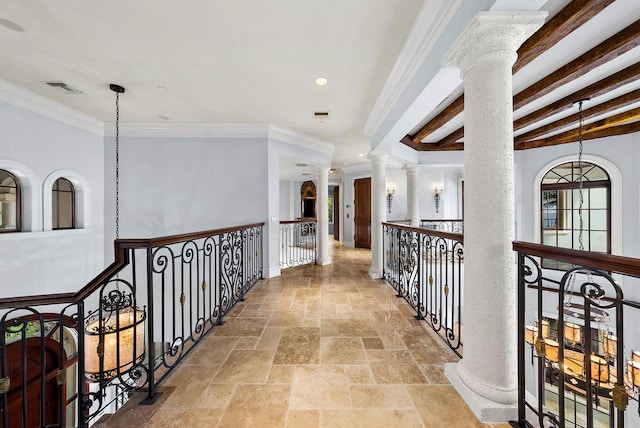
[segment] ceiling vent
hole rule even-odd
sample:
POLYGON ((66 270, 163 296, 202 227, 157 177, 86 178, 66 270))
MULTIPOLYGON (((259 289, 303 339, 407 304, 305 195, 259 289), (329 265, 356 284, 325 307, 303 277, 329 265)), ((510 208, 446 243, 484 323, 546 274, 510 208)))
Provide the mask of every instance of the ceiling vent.
POLYGON ((51 87, 56 88, 63 92, 67 94, 78 94, 82 93, 82 92, 70 86, 63 82, 57 81, 51 81, 49 82, 43 82, 46 84, 51 87))
POLYGON ((304 163, 296 163, 296 166, 301 167, 305 167, 309 165, 305 163, 304 163))
POLYGON ((315 112, 313 112, 313 117, 317 119, 328 119, 329 117, 329 112, 317 111, 315 112))

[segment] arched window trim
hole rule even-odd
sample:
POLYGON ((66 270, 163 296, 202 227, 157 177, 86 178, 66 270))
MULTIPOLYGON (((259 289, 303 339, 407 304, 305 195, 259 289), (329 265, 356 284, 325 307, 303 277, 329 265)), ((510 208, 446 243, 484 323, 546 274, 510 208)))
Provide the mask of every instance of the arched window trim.
MULTIPOLYGON (((583 161, 592 163, 600 167, 606 171, 609 176, 611 184, 611 204, 610 208, 611 228, 610 234, 611 238, 611 254, 621 255, 622 251, 622 175, 617 166, 610 161, 599 156, 588 154, 583 154, 583 161)), ((551 161, 544 165, 538 172, 534 180, 533 203, 534 214, 533 235, 534 242, 541 243, 541 210, 540 191, 543 178, 547 172, 559 165, 568 162, 578 162, 577 156, 573 155, 569 155, 551 161)))
POLYGON ((75 229, 87 229, 91 227, 91 193, 88 181, 82 175, 75 171, 71 170, 59 170, 50 174, 45 180, 43 185, 44 231, 52 231, 52 189, 55 182, 60 178, 64 178, 71 182, 74 188, 75 198, 75 229))
MULTIPOLYGON (((42 220, 41 215, 42 211, 41 182, 37 175, 27 166, 19 162, 8 160, 0 159, 0 168, 9 172, 18 179, 21 193, 20 198, 20 209, 21 231, 13 233, 27 232, 36 232, 42 230, 42 220)), ((8 233, 1 236, 10 236, 12 233, 8 233)))

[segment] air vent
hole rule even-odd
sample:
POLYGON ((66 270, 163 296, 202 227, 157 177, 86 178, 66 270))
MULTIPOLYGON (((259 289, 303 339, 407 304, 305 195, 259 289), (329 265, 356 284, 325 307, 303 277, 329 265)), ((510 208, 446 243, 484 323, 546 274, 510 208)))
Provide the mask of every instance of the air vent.
POLYGON ((329 112, 322 112, 318 111, 313 113, 314 118, 323 119, 325 119, 329 117, 329 112))
POLYGON ((296 166, 301 167, 305 167, 309 165, 305 163, 304 163, 296 163, 296 166))
POLYGON ((305 176, 309 176, 312 174, 310 173, 303 173, 300 175, 305 176))
POLYGON ((56 88, 67 94, 78 94, 82 93, 82 92, 70 86, 63 82, 57 81, 52 81, 50 82, 45 82, 48 86, 56 88))

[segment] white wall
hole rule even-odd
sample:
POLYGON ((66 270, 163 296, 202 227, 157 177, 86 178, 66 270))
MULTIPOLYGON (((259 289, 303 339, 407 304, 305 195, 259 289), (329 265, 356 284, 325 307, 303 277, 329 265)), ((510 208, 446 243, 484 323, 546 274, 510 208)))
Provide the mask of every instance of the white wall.
MULTIPOLYGON (((152 237, 193 232, 252 223, 268 221, 267 208, 268 189, 267 138, 242 139, 154 137, 128 137, 120 135, 120 238, 152 237)), ((107 241, 112 240, 115 214, 113 184, 115 180, 115 137, 106 137, 105 142, 105 178, 107 185, 105 212, 107 241)))
POLYGON ((280 201, 279 208, 279 216, 280 220, 294 220, 294 182, 290 180, 280 180, 280 186, 279 197, 280 201))
MULTIPOLYGON (((0 297, 11 296, 76 291, 104 269, 103 204, 104 173, 103 158, 103 139, 101 135, 4 103, 0 101, 0 128, 3 132, 0 138, 0 168, 6 168, 7 164, 22 165, 31 172, 37 192, 32 232, 0 233, 0 297), (43 232, 45 212, 50 213, 50 209, 43 205, 44 193, 51 191, 42 187, 48 176, 62 170, 72 171, 86 183, 89 196, 87 207, 88 229, 43 232)), ((35 204, 23 197, 23 215, 35 204)))

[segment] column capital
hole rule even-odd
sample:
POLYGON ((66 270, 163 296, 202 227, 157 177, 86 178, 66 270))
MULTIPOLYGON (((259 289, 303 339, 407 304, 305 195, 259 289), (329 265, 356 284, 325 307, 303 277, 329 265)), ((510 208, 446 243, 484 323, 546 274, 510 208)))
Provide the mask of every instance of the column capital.
POLYGON ((444 67, 453 67, 461 69, 461 76, 465 75, 469 69, 484 61, 492 59, 500 59, 512 66, 517 58, 517 50, 521 44, 544 24, 547 12, 516 11, 512 12, 504 11, 494 11, 492 12, 479 12, 478 14, 459 37, 442 61, 444 67))
POLYGON ((389 157, 389 153, 387 152, 377 152, 373 151, 375 152, 370 152, 367 157, 368 159, 372 161, 372 163, 381 162, 385 162, 387 161, 389 157))
POLYGON ((328 165, 315 165, 315 170, 318 175, 321 174, 328 174, 330 169, 330 166, 328 165))
POLYGON ((405 165, 402 169, 408 174, 416 174, 421 170, 422 166, 423 165, 417 164, 405 164, 405 165))

